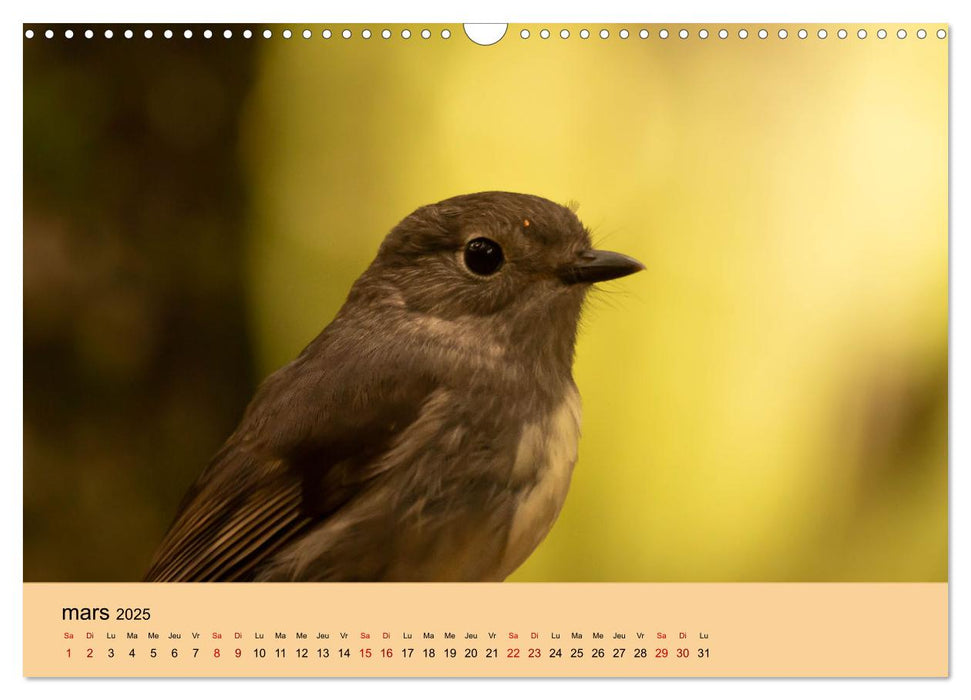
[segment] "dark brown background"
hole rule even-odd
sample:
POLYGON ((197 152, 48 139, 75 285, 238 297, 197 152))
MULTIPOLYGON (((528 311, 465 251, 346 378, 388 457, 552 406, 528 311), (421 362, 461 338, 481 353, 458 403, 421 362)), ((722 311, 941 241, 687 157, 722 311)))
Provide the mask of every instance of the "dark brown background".
POLYGON ((234 425, 255 384, 244 308, 240 242, 247 209, 236 146, 241 104, 253 79, 254 47, 252 42, 184 40, 178 32, 160 52, 161 27, 153 41, 121 39, 122 27, 114 27, 115 39, 62 38, 62 26, 56 39, 24 41, 24 580, 139 580, 177 500, 234 425))

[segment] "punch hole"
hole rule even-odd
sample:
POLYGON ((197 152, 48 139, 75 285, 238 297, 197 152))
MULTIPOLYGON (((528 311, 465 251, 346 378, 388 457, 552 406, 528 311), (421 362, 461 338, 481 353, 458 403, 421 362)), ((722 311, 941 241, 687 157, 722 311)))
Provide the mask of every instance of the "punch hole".
POLYGON ((210 29, 206 29, 203 33, 204 38, 208 40, 208 39, 212 38, 213 34, 213 33, 210 29))
POLYGON ((639 37, 642 39, 647 39, 649 35, 649 31, 646 29, 641 29, 639 33, 639 37))
POLYGON ((72 39, 74 35, 74 34, 73 30, 69 29, 65 31, 65 38, 68 39, 72 39))
POLYGON ((590 33, 588 29, 584 28, 579 32, 579 36, 583 39, 588 39, 590 35, 590 33))
MULTIPOLYGON (((183 33, 184 38, 187 39, 191 39, 193 35, 192 31, 188 29, 186 29, 183 33)), ((269 38, 267 34, 269 31, 268 29, 264 34, 265 38, 269 38)))
POLYGON ((841 39, 845 39, 847 36, 847 31, 844 29, 839 29, 837 33, 838 38, 841 39))
POLYGON ((272 31, 268 29, 265 29, 262 34, 264 39, 270 39, 272 36, 272 31))
POLYGON ((361 34, 362 38, 366 40, 371 38, 372 34, 371 30, 369 29, 364 29, 361 34))
MULTIPOLYGON (((168 29, 164 31, 163 35, 165 39, 171 39, 174 35, 172 31, 168 29)), ((249 38, 251 34, 250 30, 244 30, 244 37, 249 38)))
POLYGON ((821 28, 817 31, 817 35, 819 39, 826 39, 828 35, 826 30, 821 28))
POLYGON ((312 33, 309 29, 305 29, 302 33, 302 37, 306 40, 311 38, 312 34, 312 33))
POLYGON ((423 29, 420 34, 423 40, 424 39, 429 39, 431 35, 431 31, 427 29, 423 29))
POLYGON ((806 39, 808 36, 808 32, 805 28, 798 30, 797 35, 800 39, 806 39))
POLYGON ((748 31, 744 28, 739 30, 738 34, 739 38, 744 39, 748 38, 748 31))
POLYGON ((619 35, 620 38, 626 40, 629 36, 629 32, 626 28, 620 30, 619 35))
POLYGON ((402 38, 407 39, 411 38, 411 31, 408 29, 404 29, 401 33, 402 38))
POLYGON ((724 39, 722 40, 727 39, 727 38, 729 34, 727 30, 725 29, 720 29, 718 33, 719 38, 724 39))
POLYGON ((441 31, 441 37, 444 39, 449 39, 451 35, 451 33, 449 29, 446 28, 441 31))
POLYGON ((606 29, 602 29, 599 33, 600 38, 603 39, 607 39, 609 36, 609 31, 606 29))
POLYGON ((341 34, 344 39, 350 39, 352 35, 352 33, 350 29, 344 29, 341 34))
POLYGON ((560 33, 560 37, 563 39, 568 39, 570 35, 570 31, 566 29, 562 29, 560 33))
POLYGON ((682 28, 679 32, 679 36, 682 40, 687 39, 689 35, 687 30, 682 28))
POLYGON ((550 35, 550 34, 549 30, 544 28, 540 32, 540 37, 543 39, 548 39, 550 35))
POLYGON ((879 29, 877 32, 877 37, 880 39, 885 39, 887 35, 887 31, 884 29, 879 29))
POLYGON ((788 37, 788 33, 786 29, 782 28, 783 29, 779 29, 778 34, 779 39, 785 39, 788 37))
POLYGON ((530 33, 528 29, 522 29, 520 33, 521 38, 523 39, 527 39, 530 37, 530 33))
POLYGON ((758 31, 758 37, 763 40, 767 38, 768 34, 767 30, 763 28, 758 31))
POLYGON ((859 39, 864 39, 867 37, 867 33, 865 29, 862 28, 858 30, 857 35, 859 39))
POLYGON ((151 29, 146 29, 143 34, 143 35, 145 39, 149 39, 153 38, 154 35, 151 29))
POLYGON ((922 39, 926 38, 927 34, 926 30, 922 28, 916 32, 916 36, 920 39, 922 39))
POLYGON ((130 29, 124 31, 124 37, 127 39, 132 39, 134 35, 134 32, 130 29))
POLYGON ((659 32, 659 37, 663 40, 668 38, 669 37, 669 33, 667 29, 661 29, 659 32))
POLYGON ((907 35, 906 29, 900 28, 897 33, 897 37, 900 39, 905 39, 907 35))
POLYGON ((231 30, 228 29, 224 30, 223 35, 224 39, 231 39, 233 35, 231 30))
POLYGON ((332 33, 330 29, 324 29, 321 34, 322 38, 326 39, 330 39, 332 37, 332 33))
MULTIPOLYGON (((94 36, 94 32, 89 29, 85 31, 84 35, 86 39, 92 39, 94 36)), ((171 36, 171 32, 169 32, 169 36, 171 36)))
POLYGON ((54 34, 53 30, 48 29, 45 33, 45 37, 48 39, 53 39, 54 35, 54 34))
POLYGON ((292 32, 290 29, 287 29, 283 30, 282 35, 284 39, 290 39, 292 36, 292 32))
POLYGON ((488 23, 471 23, 462 25, 468 38, 475 43, 481 46, 488 46, 496 44, 504 37, 508 27, 508 24, 488 23))
POLYGON ((709 33, 707 29, 701 29, 698 34, 701 39, 707 39, 709 35, 709 33))
MULTIPOLYGON (((104 37, 107 39, 111 39, 113 36, 113 31, 109 29, 106 29, 104 33, 104 37)), ((191 33, 188 34, 191 36, 191 33)))
POLYGON ((30 39, 34 38, 34 33, 32 29, 27 29, 25 32, 25 38, 30 39))
POLYGON ((947 33, 944 29, 940 29, 936 32, 936 36, 940 39, 944 39, 947 35, 947 33))

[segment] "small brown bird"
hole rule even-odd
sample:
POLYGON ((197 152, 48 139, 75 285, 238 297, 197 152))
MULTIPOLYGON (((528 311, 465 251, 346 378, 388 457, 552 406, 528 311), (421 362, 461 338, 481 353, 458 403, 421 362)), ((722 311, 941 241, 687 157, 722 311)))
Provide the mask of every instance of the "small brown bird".
POLYGON ((621 254, 591 249, 589 233, 570 209, 536 196, 499 192, 462 195, 417 210, 392 229, 333 321, 298 356, 262 383, 238 426, 187 495, 145 578, 159 581, 500 581, 520 566, 549 532, 564 502, 575 463, 580 426, 580 399, 572 374, 575 339, 583 301, 590 284, 643 270, 642 264, 621 254))

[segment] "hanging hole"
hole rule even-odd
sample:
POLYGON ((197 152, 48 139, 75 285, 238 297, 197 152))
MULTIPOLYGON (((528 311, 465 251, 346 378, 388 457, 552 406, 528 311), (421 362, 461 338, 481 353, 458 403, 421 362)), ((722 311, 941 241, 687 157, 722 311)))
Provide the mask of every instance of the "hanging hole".
POLYGON ((494 24, 479 23, 475 24, 464 24, 463 27, 467 37, 475 43, 482 46, 489 46, 498 43, 505 35, 508 25, 506 24, 494 24))

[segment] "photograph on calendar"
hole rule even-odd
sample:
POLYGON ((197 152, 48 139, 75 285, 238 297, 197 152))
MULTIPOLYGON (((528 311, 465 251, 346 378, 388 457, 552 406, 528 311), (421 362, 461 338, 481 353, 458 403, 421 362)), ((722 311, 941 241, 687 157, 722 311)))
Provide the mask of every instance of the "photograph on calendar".
POLYGON ((28 582, 946 582, 948 578, 948 41, 936 25, 836 25, 807 31, 795 25, 510 25, 498 40, 477 42, 459 25, 307 25, 25 25, 23 113, 23 578, 28 582))

